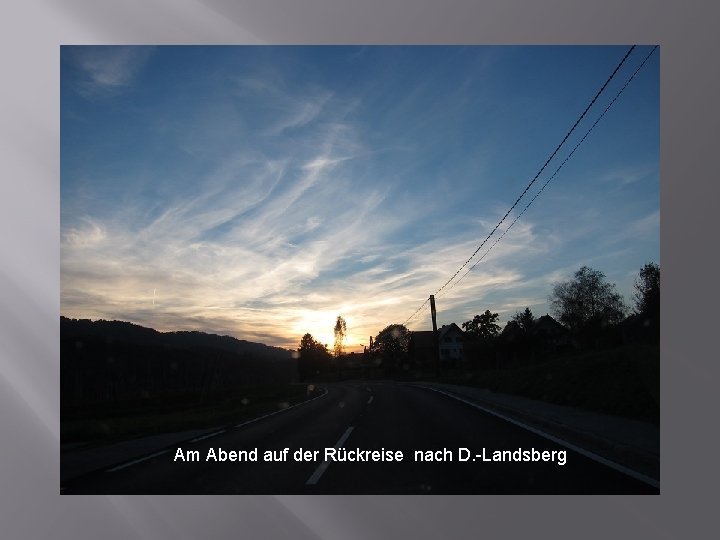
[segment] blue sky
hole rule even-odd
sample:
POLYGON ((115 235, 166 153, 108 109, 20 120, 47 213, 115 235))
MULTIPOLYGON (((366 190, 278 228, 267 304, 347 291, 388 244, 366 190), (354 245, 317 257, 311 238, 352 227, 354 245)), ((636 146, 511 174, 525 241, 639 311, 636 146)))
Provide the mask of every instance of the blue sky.
MULTIPOLYGON (((532 179, 628 49, 612 46, 405 46, 61 47, 61 313, 69 317, 126 320, 161 330, 201 330, 295 349, 305 331, 332 346, 334 319, 342 314, 348 325, 347 350, 357 350, 389 323, 402 323, 466 261, 532 179)), ((582 264, 601 270, 631 305, 632 284, 643 263, 659 260, 659 54, 657 50, 578 150, 509 232, 465 278, 437 295, 438 324, 461 323, 490 308, 504 321, 528 305, 537 316, 550 311, 548 297, 554 283, 569 278, 582 264)), ((557 156, 495 235, 501 233, 563 160, 651 49, 639 45, 557 156)), ((428 308, 407 324, 410 329, 430 329, 428 308)))

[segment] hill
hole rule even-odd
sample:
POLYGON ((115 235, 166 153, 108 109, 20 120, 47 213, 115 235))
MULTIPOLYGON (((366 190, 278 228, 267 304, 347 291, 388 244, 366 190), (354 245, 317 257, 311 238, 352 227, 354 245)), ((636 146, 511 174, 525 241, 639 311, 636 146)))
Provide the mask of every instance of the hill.
POLYGON ((154 329, 123 321, 110 321, 101 319, 96 321, 92 321, 88 319, 72 319, 60 316, 60 331, 61 339, 79 339, 91 337, 100 337, 111 340, 144 345, 149 345, 177 347, 204 347, 242 354, 251 354, 273 360, 287 360, 291 358, 291 351, 284 349, 244 340, 225 335, 223 336, 196 331, 186 331, 160 332, 154 329))
POLYGON ((162 332, 124 321, 92 321, 85 319, 78 320, 60 317, 61 356, 61 401, 65 411, 102 403, 135 401, 205 401, 232 394, 243 388, 254 385, 290 383, 296 379, 297 369, 291 351, 225 336, 195 332, 162 332))

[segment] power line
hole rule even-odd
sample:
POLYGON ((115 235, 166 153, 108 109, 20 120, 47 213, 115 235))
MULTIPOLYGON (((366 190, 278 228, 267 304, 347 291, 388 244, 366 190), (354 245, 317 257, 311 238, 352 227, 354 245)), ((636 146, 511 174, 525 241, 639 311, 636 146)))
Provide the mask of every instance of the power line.
POLYGON ((524 190, 493 229, 463 265, 443 285, 435 294, 436 295, 446 287, 472 259, 480 250, 500 226, 538 178, 566 141, 613 78, 636 46, 632 45, 628 51, 580 116, 537 173, 524 190))
MULTIPOLYGON (((482 248, 505 220, 545 169, 585 116, 589 110, 594 104, 625 62, 636 46, 632 45, 629 49, 579 117, 537 173, 501 219, 468 259, 457 270, 434 294, 437 295, 462 271, 482 248)), ((428 299, 406 320, 405 324, 415 317, 430 299, 428 299)))
POLYGON ((446 290, 451 290, 469 273, 477 266, 500 241, 538 197, 549 183, 554 179, 557 174, 575 152, 613 105, 654 52, 657 46, 654 46, 639 66, 622 87, 581 139, 577 143, 568 155, 519 214, 515 218, 506 229, 477 261, 458 279, 446 290))
POLYGON ((429 297, 403 324, 403 326, 406 326, 408 322, 414 318, 422 309, 429 301, 429 297))

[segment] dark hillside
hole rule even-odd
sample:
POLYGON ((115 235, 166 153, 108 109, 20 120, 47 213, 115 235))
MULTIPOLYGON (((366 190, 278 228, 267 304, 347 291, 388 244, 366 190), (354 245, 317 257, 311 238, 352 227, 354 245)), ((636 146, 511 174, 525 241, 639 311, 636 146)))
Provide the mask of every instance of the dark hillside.
POLYGON ((224 336, 194 332, 172 332, 164 333, 127 322, 76 320, 61 317, 61 401, 63 422, 98 407, 120 413, 128 409, 166 407, 209 403, 233 398, 250 388, 265 385, 286 385, 297 379, 297 367, 290 351, 224 336))

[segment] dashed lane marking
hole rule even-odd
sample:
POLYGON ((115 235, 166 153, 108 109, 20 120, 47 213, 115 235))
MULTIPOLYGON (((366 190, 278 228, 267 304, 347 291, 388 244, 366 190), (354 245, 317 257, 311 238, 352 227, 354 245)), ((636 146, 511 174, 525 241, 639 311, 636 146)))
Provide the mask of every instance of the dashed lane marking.
MULTIPOLYGON (((306 485, 313 485, 317 484, 321 477, 329 466, 329 461, 323 461, 317 468, 314 472, 306 482, 306 485)), ((346 441, 348 439, 354 428, 354 426, 350 426, 343 434, 333 448, 340 448, 346 441)))

